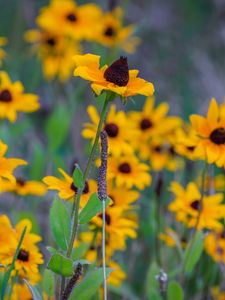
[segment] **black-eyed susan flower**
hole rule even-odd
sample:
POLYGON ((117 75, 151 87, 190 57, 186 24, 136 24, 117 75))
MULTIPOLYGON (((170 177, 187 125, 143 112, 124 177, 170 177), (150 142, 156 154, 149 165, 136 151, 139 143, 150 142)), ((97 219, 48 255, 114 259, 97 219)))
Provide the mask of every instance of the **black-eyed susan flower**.
POLYGON ((2 61, 4 58, 6 54, 6 53, 1 47, 6 45, 7 43, 7 39, 4 37, 0 37, 0 67, 2 65, 2 61))
MULTIPOLYGON (((118 156, 122 154, 132 154, 134 150, 128 141, 135 137, 135 129, 131 122, 127 119, 125 112, 121 111, 116 112, 116 105, 111 105, 110 109, 105 122, 104 129, 106 132, 108 137, 108 141, 109 153, 118 156)), ((85 123, 84 128, 82 132, 83 137, 88 139, 92 139, 94 141, 100 117, 95 106, 89 105, 87 111, 92 122, 93 123, 85 123)))
POLYGON ((225 119, 220 113, 220 109, 215 99, 212 99, 206 117, 203 117, 199 115, 194 115, 190 116, 191 125, 195 131, 197 136, 199 137, 197 143, 196 141, 195 153, 199 158, 204 159, 210 164, 215 162, 217 166, 221 167, 225 165, 225 119))
POLYGON ((24 93, 24 88, 21 82, 18 81, 14 83, 11 81, 7 73, 1 70, 0 75, 0 119, 7 119, 11 122, 15 122, 17 118, 17 112, 23 112, 30 113, 35 111, 39 109, 40 105, 38 101, 38 96, 33 94, 28 94, 24 93))
POLYGON ((176 214, 176 220, 183 223, 188 227, 195 227, 196 225, 199 230, 204 228, 209 229, 221 229, 222 225, 221 220, 224 219, 225 213, 225 205, 221 202, 223 202, 223 193, 218 193, 213 195, 207 196, 202 197, 200 192, 196 183, 192 182, 189 183, 185 189, 180 184, 176 182, 172 182, 170 189, 173 193, 175 195, 175 199, 171 202, 168 208, 172 212, 176 214))
POLYGON ((11 181, 15 181, 15 177, 13 175, 14 169, 21 165, 26 165, 27 163, 27 162, 21 159, 13 158, 6 158, 5 155, 9 147, 0 140, 0 180, 3 178, 11 181))
POLYGON ((111 11, 106 13, 102 15, 101 20, 98 24, 94 38, 95 41, 109 48, 119 48, 129 53, 134 53, 137 45, 140 43, 140 39, 138 37, 132 36, 136 28, 135 25, 123 26, 122 17, 123 19, 123 12, 121 8, 117 7, 111 11))
POLYGON ((154 88, 153 84, 142 79, 137 76, 139 72, 138 70, 129 70, 127 61, 127 57, 122 57, 114 62, 109 66, 105 65, 102 67, 100 67, 100 56, 91 54, 87 54, 83 55, 76 55, 74 58, 76 66, 74 73, 74 76, 78 76, 86 80, 91 82, 91 87, 95 93, 95 94, 100 95, 102 91, 107 90, 115 93, 119 95, 124 98, 135 95, 139 94, 147 96, 151 96, 154 92, 154 88))
POLYGON ((24 236, 18 256, 15 263, 13 274, 16 274, 24 278, 28 278, 29 280, 33 282, 39 278, 39 273, 38 266, 43 264, 43 257, 38 248, 37 243, 41 241, 41 237, 31 232, 32 228, 32 223, 27 219, 22 219, 13 229, 9 220, 7 225, 5 219, 4 222, 5 226, 0 229, 1 235, 3 231, 7 228, 8 235, 7 240, 3 241, 0 245, 0 257, 1 263, 7 266, 11 264, 16 250, 22 233, 26 226, 26 232, 24 236))
POLYGON ((169 227, 165 228, 165 233, 160 233, 159 238, 163 241, 164 241, 167 246, 172 248, 175 247, 177 242, 180 243, 183 248, 185 248, 187 244, 187 239, 184 237, 179 236, 172 228, 167 228, 169 227))
POLYGON ((212 231, 206 235, 204 242, 204 247, 208 255, 210 255, 213 259, 214 261, 218 262, 225 263, 225 230, 223 227, 221 230, 217 231, 212 231))
POLYGON ((56 77, 63 81, 67 80, 71 75, 75 65, 73 58, 74 54, 80 54, 81 48, 78 42, 58 34, 51 33, 41 30, 30 30, 26 32, 25 36, 25 40, 33 44, 33 49, 38 55, 42 63, 42 68, 44 76, 47 80, 51 80, 56 77))
POLYGON ((24 300, 28 300, 32 299, 32 295, 29 289, 25 283, 23 284, 15 283, 13 286, 12 291, 10 297, 6 296, 6 300, 18 300, 22 299, 24 300))
POLYGON ((96 5, 91 3, 78 6, 73 0, 51 0, 50 5, 42 8, 39 15, 36 20, 37 25, 41 28, 45 30, 56 34, 60 34, 71 37, 76 40, 89 39, 93 39, 96 33, 95 29, 98 23, 101 19, 102 13, 101 9, 96 5))
MULTIPOLYGON (((66 200, 70 200, 74 197, 77 190, 73 182, 73 178, 62 169, 60 167, 58 170, 60 174, 61 174, 63 178, 59 178, 52 176, 47 176, 43 178, 43 182, 46 184, 48 189, 50 190, 54 190, 58 191, 58 194, 61 199, 66 200)), ((81 198, 81 207, 83 207, 87 202, 92 194, 97 191, 97 186, 96 181, 95 181, 91 179, 87 181, 86 181, 81 198)))
POLYGON ((127 276, 126 274, 122 269, 121 267, 117 262, 110 260, 107 262, 107 266, 113 269, 113 270, 110 274, 107 279, 107 284, 111 285, 115 287, 119 287, 126 278, 127 276))
POLYGON ((221 289, 217 286, 213 287, 211 290, 211 294, 213 298, 211 299, 216 300, 225 300, 225 290, 223 289, 221 289))
POLYGON ((114 179, 116 186, 129 188, 136 187, 141 190, 150 185, 151 181, 151 177, 149 173, 149 166, 139 161, 137 157, 133 155, 128 155, 130 156, 111 157, 109 158, 108 165, 108 178, 110 179, 114 179))
POLYGON ((29 195, 44 196, 46 193, 46 187, 43 183, 36 181, 32 180, 28 180, 28 181, 20 177, 20 178, 17 177, 15 181, 11 182, 7 180, 1 180, 0 183, 0 192, 2 193, 9 192, 13 192, 19 195, 24 196, 29 195))

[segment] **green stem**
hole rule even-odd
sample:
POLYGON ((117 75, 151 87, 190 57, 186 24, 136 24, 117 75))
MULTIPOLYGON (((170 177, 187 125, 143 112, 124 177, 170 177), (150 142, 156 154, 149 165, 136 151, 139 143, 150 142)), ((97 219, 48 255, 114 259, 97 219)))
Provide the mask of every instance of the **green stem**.
MULTIPOLYGON (((83 179, 84 184, 89 174, 92 162, 98 145, 100 133, 104 122, 106 117, 107 110, 109 102, 115 97, 113 93, 107 93, 106 96, 101 113, 99 122, 95 138, 87 164, 84 172, 83 179)), ((67 257, 70 257, 72 252, 74 242, 76 238, 78 230, 79 225, 78 218, 79 212, 80 200, 82 193, 83 188, 79 188, 77 193, 75 201, 76 202, 73 208, 72 217, 72 230, 70 242, 67 251, 67 257)))

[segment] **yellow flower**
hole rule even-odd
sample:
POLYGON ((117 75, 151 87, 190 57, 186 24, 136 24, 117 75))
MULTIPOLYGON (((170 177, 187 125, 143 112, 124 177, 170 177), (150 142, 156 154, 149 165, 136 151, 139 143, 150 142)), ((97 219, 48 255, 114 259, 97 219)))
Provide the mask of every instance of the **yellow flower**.
MULTIPOLYGON (((225 176, 224 174, 220 174, 212 177, 206 176, 205 179, 205 190, 209 190, 212 189, 216 191, 224 192, 225 188, 225 176)), ((201 182, 201 180, 200 176, 197 180, 200 186, 201 182)))
POLYGON ((38 101, 38 96, 31 94, 25 94, 24 89, 22 83, 18 81, 14 83, 12 83, 7 73, 1 70, 0 75, 0 119, 4 119, 6 118, 11 122, 15 122, 17 118, 17 112, 24 112, 28 113, 33 112, 39 109, 40 105, 38 101))
POLYGON ((87 39, 92 39, 96 33, 96 29, 95 29, 101 18, 102 12, 100 8, 96 5, 91 3, 83 5, 77 6, 74 1, 70 0, 52 0, 49 6, 43 7, 39 15, 36 20, 37 25, 41 28, 55 34, 62 34, 71 37, 76 40, 87 39))
MULTIPOLYGON (((133 153, 133 148, 128 141, 135 137, 135 132, 134 127, 131 122, 130 123, 123 111, 116 112, 116 105, 111 105, 110 109, 105 122, 104 129, 108 136, 109 153, 118 156, 122 154, 129 154, 133 153)), ((86 123, 82 132, 83 137, 86 138, 94 140, 100 118, 95 106, 90 105, 87 109, 89 115, 92 123, 86 123)))
POLYGON ((134 53, 136 47, 140 42, 140 38, 132 36, 136 28, 133 24, 125 27, 122 25, 123 12, 121 8, 117 7, 117 8, 109 12, 104 14, 101 18, 101 20, 98 24, 98 28, 96 28, 95 41, 107 47, 112 48, 120 48, 129 53, 134 53))
POLYGON ((100 95, 102 91, 107 90, 111 91, 125 98, 130 96, 134 96, 138 94, 150 96, 154 93, 154 87, 152 83, 148 82, 143 79, 137 77, 139 70, 128 70, 127 57, 121 57, 108 67, 107 64, 100 68, 100 56, 91 54, 87 54, 85 55, 76 55, 74 58, 76 66, 74 73, 74 76, 78 76, 84 79, 92 82, 91 86, 96 95, 100 95))
POLYGON ((123 187, 130 188, 134 186, 141 190, 150 185, 151 181, 151 177, 149 173, 149 169, 148 165, 145 164, 140 162, 137 157, 133 155, 128 155, 130 156, 111 157, 109 158, 108 165, 108 178, 111 179, 115 179, 115 182, 118 187, 123 187))
POLYGON ((198 115, 193 115, 189 118, 193 127, 196 132, 196 134, 199 138, 196 144, 195 153, 199 158, 207 160, 208 164, 214 163, 218 166, 221 167, 225 165, 225 118, 220 113, 220 109, 215 99, 212 99, 206 118, 198 115))
MULTIPOLYGON (((73 183, 73 178, 63 170, 60 167, 58 170, 61 174, 63 177, 62 179, 52 176, 47 176, 43 178, 43 182, 46 184, 48 189, 51 190, 55 190, 59 192, 58 194, 61 199, 66 200, 70 200, 74 197, 77 190, 73 183)), ((81 197, 81 207, 84 207, 92 194, 97 191, 97 185, 95 181, 91 179, 87 181, 86 181, 82 196, 81 197)))
POLYGON ((126 278, 127 277, 125 272, 124 272, 119 264, 115 262, 110 260, 111 261, 107 262, 107 267, 112 268, 113 270, 110 274, 107 279, 107 284, 117 287, 119 287, 121 284, 126 278))
POLYGON ((169 211, 176 213, 176 220, 183 223, 188 227, 195 227, 197 223, 198 216, 200 215, 198 225, 199 230, 204 228, 213 229, 219 229, 223 226, 219 221, 225 217, 225 205, 222 204, 223 200, 223 193, 218 193, 214 195, 206 196, 205 195, 201 201, 201 195, 196 184, 194 182, 190 182, 185 189, 177 182, 172 182, 170 189, 175 195, 175 199, 169 206, 169 211))
POLYGON ((204 242, 204 246, 207 253, 212 257, 214 261, 218 262, 225 263, 225 229, 224 229, 217 231, 213 231, 206 235, 204 242))
MULTIPOLYGON (((4 58, 6 54, 6 53, 1 47, 0 49, 0 67, 2 65, 2 61, 4 58)), ((3 37, 0 37, 0 47, 5 46, 7 43, 7 39, 3 37)))
POLYGON ((159 238, 166 243, 167 246, 172 247, 172 248, 176 246, 176 240, 180 242, 182 247, 185 248, 187 244, 187 242, 186 238, 182 238, 178 236, 178 235, 174 230, 170 228, 166 228, 165 231, 165 233, 160 233, 159 238))
POLYGON ((42 67, 44 75, 47 80, 51 80, 56 77, 63 81, 67 80, 71 75, 75 65, 73 58, 74 54, 80 54, 81 48, 78 42, 60 35, 53 34, 45 31, 39 30, 30 30, 26 32, 25 36, 25 40, 35 45, 33 48, 35 52, 37 52, 40 59, 42 63, 42 67))
POLYGON ((29 289, 26 284, 21 284, 15 283, 13 286, 11 295, 10 297, 6 297, 7 300, 28 300, 32 299, 32 295, 29 289))
POLYGON ((26 165, 27 163, 27 162, 21 159, 12 158, 8 158, 4 157, 7 151, 8 148, 9 147, 0 140, 0 179, 3 178, 12 181, 12 182, 15 181, 15 176, 14 178, 13 173, 14 169, 20 165, 26 165))
POLYGON ((213 300, 225 300, 225 292, 224 290, 220 290, 220 288, 218 287, 213 287, 211 290, 211 295, 212 293, 213 300))
MULTIPOLYGON (((26 226, 27 227, 25 235, 23 240, 21 246, 18 256, 15 263, 13 274, 17 274, 22 277, 27 278, 32 282, 33 282, 40 277, 36 276, 39 274, 38 266, 43 263, 43 258, 36 244, 41 241, 41 237, 31 232, 32 226, 31 222, 27 219, 22 219, 15 227, 15 229, 11 228, 10 222, 8 219, 8 225, 11 229, 8 234, 7 242, 0 244, 0 259, 2 264, 7 265, 11 264, 17 247, 23 230, 26 226)), ((5 228, 0 228, 0 236, 5 228)), ((7 218, 6 216, 2 216, 3 217, 7 218)))
POLYGON ((6 180, 1 180, 0 183, 0 191, 1 193, 8 192, 14 192, 22 196, 30 195, 43 196, 46 194, 46 187, 43 183, 36 181, 27 181, 22 178, 16 178, 16 181, 11 182, 6 180))

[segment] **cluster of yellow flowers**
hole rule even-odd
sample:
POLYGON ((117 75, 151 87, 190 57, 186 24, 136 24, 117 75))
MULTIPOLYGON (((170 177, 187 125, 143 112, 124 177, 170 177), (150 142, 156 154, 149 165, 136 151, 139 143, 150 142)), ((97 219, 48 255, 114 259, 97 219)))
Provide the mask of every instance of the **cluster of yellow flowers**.
POLYGON ((136 46, 139 42, 139 38, 131 36, 135 30, 135 25, 123 26, 123 12, 121 8, 112 8, 112 11, 104 12, 97 4, 90 3, 82 5, 78 5, 72 0, 51 0, 49 5, 42 8, 36 20, 37 29, 27 31, 24 38, 29 42, 34 44, 34 48, 38 53, 43 65, 43 72, 47 80, 57 77, 62 81, 66 80, 70 77, 75 64, 73 60, 73 56, 82 52, 82 47, 81 42, 86 41, 97 43, 110 48, 119 48, 131 53, 134 52, 136 46))

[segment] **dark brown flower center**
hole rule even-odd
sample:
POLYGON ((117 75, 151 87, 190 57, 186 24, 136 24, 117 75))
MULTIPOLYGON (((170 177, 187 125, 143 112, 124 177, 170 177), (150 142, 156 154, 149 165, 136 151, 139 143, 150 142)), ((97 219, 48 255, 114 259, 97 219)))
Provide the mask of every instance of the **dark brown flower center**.
POLYGON ((104 128, 106 132, 109 137, 116 137, 118 134, 119 133, 119 129, 117 125, 113 123, 109 123, 107 124, 106 124, 104 128))
POLYGON ((188 151, 189 150, 191 152, 193 152, 195 148, 195 146, 188 146, 186 147, 188 151))
POLYGON ((104 33, 105 36, 111 37, 115 36, 115 32, 116 33, 113 27, 109 26, 110 27, 107 27, 104 33))
MULTIPOLYGON (((110 225, 111 221, 111 219, 110 214, 109 216, 106 212, 105 216, 105 220, 107 225, 110 225)), ((103 213, 99 214, 99 216, 102 220, 103 218, 103 214, 101 214, 103 213)))
POLYGON ((17 259, 23 261, 23 262, 27 262, 29 259, 29 253, 25 250, 21 249, 19 252, 18 257, 17 255, 17 259))
POLYGON ((199 211, 201 206, 201 204, 199 200, 194 200, 196 201, 193 201, 190 205, 192 208, 199 211))
POLYGON ((23 186, 25 185, 26 181, 22 178, 17 178, 16 181, 18 185, 23 186))
POLYGON ((120 172, 128 174, 129 173, 131 173, 131 167, 129 163, 125 162, 125 163, 120 164, 118 169, 119 169, 120 172))
POLYGON ((120 59, 116 60, 112 65, 107 68, 104 74, 104 78, 109 82, 116 84, 118 86, 125 86, 128 84, 129 78, 129 71, 128 67, 127 58, 121 56, 120 59))
POLYGON ((0 101, 2 102, 7 102, 5 103, 10 102, 12 101, 12 97, 11 92, 7 89, 5 89, 1 91, 0 94, 0 101))
POLYGON ((212 142, 218 145, 225 144, 225 129, 221 127, 222 128, 218 128, 214 130, 213 130, 209 137, 212 142))
POLYGON ((175 150, 173 146, 170 146, 168 150, 171 155, 174 156, 176 154, 175 150))
POLYGON ((76 194, 77 192, 77 188, 74 184, 73 181, 70 187, 76 194))
POLYGON ((71 22, 76 22, 77 20, 77 18, 75 14, 73 13, 71 13, 67 15, 66 18, 68 20, 71 22))
POLYGON ((225 230, 223 230, 223 231, 220 235, 221 238, 224 239, 225 239, 225 230))
POLYGON ((155 148, 154 146, 154 151, 158 153, 161 153, 163 150, 164 149, 160 146, 156 146, 155 148))
POLYGON ((46 41, 46 42, 49 46, 54 47, 56 44, 56 40, 53 38, 48 38, 46 41))
POLYGON ((152 127, 153 125, 151 121, 152 120, 150 120, 146 118, 145 118, 141 120, 140 125, 141 130, 143 130, 143 131, 148 129, 152 127))
POLYGON ((89 193, 89 185, 87 181, 85 181, 85 185, 82 193, 85 194, 89 193))

